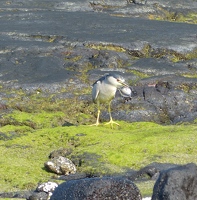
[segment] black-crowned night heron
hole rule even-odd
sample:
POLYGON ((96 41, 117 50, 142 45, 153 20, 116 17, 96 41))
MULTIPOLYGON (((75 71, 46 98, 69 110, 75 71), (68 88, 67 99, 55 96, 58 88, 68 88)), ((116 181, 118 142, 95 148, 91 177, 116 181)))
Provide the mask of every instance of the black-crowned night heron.
POLYGON ((128 88, 129 87, 125 82, 124 78, 121 76, 117 74, 114 74, 110 73, 112 74, 107 74, 99 79, 93 84, 92 95, 93 102, 97 104, 98 111, 96 123, 92 125, 94 125, 98 126, 99 125, 100 109, 100 103, 108 103, 109 105, 108 109, 110 118, 110 121, 107 123, 105 124, 110 124, 113 129, 113 124, 119 125, 119 124, 113 121, 111 114, 111 102, 112 100, 115 96, 117 89, 122 87, 125 86, 128 88))

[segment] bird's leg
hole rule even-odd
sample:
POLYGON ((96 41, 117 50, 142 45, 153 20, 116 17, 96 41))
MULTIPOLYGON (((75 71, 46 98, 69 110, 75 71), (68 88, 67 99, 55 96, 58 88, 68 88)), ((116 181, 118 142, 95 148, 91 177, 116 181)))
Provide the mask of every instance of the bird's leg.
POLYGON ((111 114, 111 100, 109 103, 108 112, 109 110, 110 121, 109 122, 104 125, 106 125, 110 124, 112 129, 113 129, 113 124, 116 124, 118 126, 120 125, 114 121, 113 120, 111 114))
POLYGON ((100 111, 100 108, 98 108, 98 111, 96 123, 95 125, 98 126, 99 124, 100 111))
POLYGON ((100 104, 98 102, 97 105, 98 110, 96 123, 89 126, 98 126, 99 124, 100 110, 100 104))

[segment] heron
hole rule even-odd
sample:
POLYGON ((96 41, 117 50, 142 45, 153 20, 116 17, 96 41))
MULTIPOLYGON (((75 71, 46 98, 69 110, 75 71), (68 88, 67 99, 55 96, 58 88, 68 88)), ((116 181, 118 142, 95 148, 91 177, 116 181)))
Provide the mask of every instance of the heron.
POLYGON ((115 124, 119 126, 119 124, 113 121, 111 113, 111 104, 112 100, 115 96, 117 89, 118 89, 125 86, 126 87, 130 87, 125 83, 125 79, 121 76, 118 74, 112 73, 108 73, 99 79, 93 84, 92 93, 92 98, 94 103, 97 104, 97 108, 98 110, 96 123, 92 125, 94 125, 98 126, 99 125, 100 109, 100 104, 103 103, 108 103, 108 109, 110 120, 106 125, 109 124, 111 125, 111 128, 113 128, 113 124, 115 124))

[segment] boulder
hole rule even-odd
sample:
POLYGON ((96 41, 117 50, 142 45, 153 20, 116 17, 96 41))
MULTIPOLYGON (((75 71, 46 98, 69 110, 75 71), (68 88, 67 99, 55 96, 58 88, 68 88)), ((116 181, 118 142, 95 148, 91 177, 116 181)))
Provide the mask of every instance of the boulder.
POLYGON ((44 164, 45 167, 48 171, 53 172, 60 175, 67 175, 76 173, 76 168, 72 161, 67 158, 66 158, 62 156, 58 156, 60 157, 56 157, 48 161, 44 164))
POLYGON ((176 200, 174 199, 181 200, 192 200, 197 199, 197 167, 195 164, 191 163, 186 165, 171 168, 167 170, 160 172, 160 175, 154 186, 152 198, 152 200, 176 200))
POLYGON ((44 192, 49 194, 50 195, 51 195, 53 191, 54 191, 57 186, 58 188, 58 184, 54 182, 49 182, 51 181, 44 183, 43 183, 39 185, 36 189, 37 192, 44 192))
POLYGON ((65 182, 59 185, 55 190, 52 196, 51 195, 51 200, 60 200, 58 199, 64 200, 68 199, 83 200, 90 200, 94 199, 101 200, 109 199, 107 200, 114 199, 118 199, 141 200, 142 198, 139 190, 135 184, 131 181, 126 178, 120 177, 104 177, 102 178, 90 178, 79 180, 74 180, 65 182))

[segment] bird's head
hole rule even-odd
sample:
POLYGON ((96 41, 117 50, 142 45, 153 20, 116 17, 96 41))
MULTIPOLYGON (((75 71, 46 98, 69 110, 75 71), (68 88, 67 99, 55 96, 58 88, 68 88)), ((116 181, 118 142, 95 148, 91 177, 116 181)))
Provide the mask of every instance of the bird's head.
POLYGON ((130 87, 125 83, 125 79, 121 76, 118 74, 110 74, 106 75, 106 78, 109 83, 117 88, 124 87, 122 86, 130 87))

